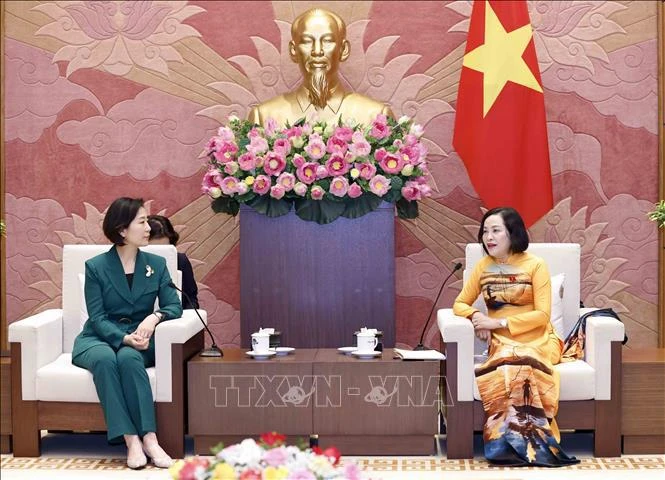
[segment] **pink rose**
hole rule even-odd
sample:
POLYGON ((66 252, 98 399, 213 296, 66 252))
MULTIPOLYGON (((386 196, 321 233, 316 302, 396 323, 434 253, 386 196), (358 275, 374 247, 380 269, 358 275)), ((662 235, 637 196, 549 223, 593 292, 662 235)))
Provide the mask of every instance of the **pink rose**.
POLYGON ((385 149, 386 148, 381 148, 377 150, 376 151, 374 154, 375 159, 380 162, 382 160, 383 160, 388 153, 385 149))
POLYGON ((225 195, 231 196, 237 192, 237 185, 238 181, 235 177, 229 176, 223 179, 220 186, 222 191, 225 195))
POLYGON ((270 190, 271 186, 271 180, 269 176, 263 175, 258 175, 255 179, 253 186, 253 191, 260 195, 264 195, 270 190))
POLYGON ((223 177, 217 168, 210 166, 204 175, 202 182, 202 193, 209 193, 211 188, 220 188, 223 177))
POLYGON ((277 179, 277 184, 282 186, 285 191, 290 191, 294 188, 295 182, 295 177, 292 173, 282 172, 277 179))
POLYGON ((307 192, 307 185, 301 182, 299 182, 295 184, 294 189, 293 189, 296 194, 300 196, 305 196, 307 192))
POLYGON ((233 175, 237 172, 239 167, 237 162, 232 161, 227 163, 226 163, 224 167, 224 172, 228 174, 229 175, 233 175))
POLYGON ((326 149, 328 153, 344 155, 348 148, 347 142, 345 142, 341 137, 333 136, 329 138, 327 144, 326 149))
POLYGON ((316 173, 317 179, 319 179, 326 178, 328 175, 328 171, 325 165, 318 165, 316 169, 316 173))
POLYGON ((306 163, 304 156, 303 158, 300 154, 296 154, 293 156, 292 163, 298 168, 299 168, 306 163))
POLYGON ((420 151, 418 147, 405 145, 399 149, 399 153, 403 161, 412 165, 419 163, 420 157, 420 151))
POLYGON ((316 480, 316 476, 314 474, 307 470, 296 470, 289 473, 288 479, 291 480, 316 480))
POLYGON ((288 138, 300 136, 303 134, 303 128, 299 126, 295 126, 285 130, 284 132, 288 138))
POLYGON ((288 139, 284 138, 279 138, 274 142, 273 149, 274 151, 284 157, 286 157, 291 150, 291 145, 288 139))
POLYGON ((261 135, 260 130, 259 132, 258 128, 254 127, 248 132, 247 137, 251 139, 255 137, 260 137, 261 135))
POLYGON ((233 132, 229 127, 223 126, 218 128, 217 136, 221 138, 223 141, 230 142, 234 142, 235 140, 235 136, 233 132))
POLYGON ((404 138, 404 143, 409 146, 413 146, 418 142, 418 138, 414 135, 410 134, 407 134, 404 138))
POLYGON ((307 154, 310 158, 314 160, 318 160, 324 156, 326 152, 326 146, 318 135, 311 135, 309 141, 308 145, 304 149, 307 154))
POLYGON ((217 149, 214 153, 214 156, 218 162, 225 163, 233 160, 237 151, 238 151, 238 147, 235 143, 226 141, 216 145, 217 149))
POLYGON ((345 177, 341 176, 336 176, 332 181, 330 185, 330 193, 338 197, 344 197, 349 189, 349 185, 348 181, 345 177))
POLYGON ((383 171, 390 174, 398 174, 401 170, 404 165, 403 161, 400 157, 393 153, 388 153, 379 163, 383 171))
POLYGON ((352 142, 354 143, 365 142, 367 141, 362 130, 358 130, 353 133, 352 138, 352 142))
POLYGON ((325 192, 322 187, 321 187, 317 185, 311 188, 311 192, 310 192, 312 200, 320 200, 324 197, 325 192))
POLYGON ((243 154, 238 158, 238 162, 240 169, 244 171, 248 171, 252 170, 256 168, 257 160, 255 156, 251 153, 248 152, 243 154))
POLYGON ((353 129, 345 126, 341 127, 336 127, 333 134, 334 136, 339 138, 345 142, 347 142, 347 143, 351 141, 354 133, 353 129))
POLYGON ((419 186, 416 182, 410 181, 405 183, 401 190, 402 195, 406 200, 411 201, 420 200, 422 197, 421 192, 419 186))
POLYGON ((376 139, 382 139, 388 137, 391 133, 391 127, 387 123, 387 119, 385 115, 379 114, 376 118, 372 124, 372 127, 370 131, 370 135, 376 139))
POLYGON ((276 199, 282 199, 285 194, 285 190, 283 186, 278 184, 271 187, 270 192, 270 196, 276 199))
POLYGON ((316 179, 316 172, 318 164, 313 162, 304 163, 304 164, 297 168, 296 175, 300 181, 306 184, 312 184, 316 179))
POLYGON ((356 198, 362 195, 363 193, 362 188, 356 183, 352 183, 354 184, 351 184, 348 190, 348 196, 351 198, 356 198))
POLYGON ((255 155, 257 155, 266 152, 268 149, 268 144, 266 139, 260 136, 255 136, 251 138, 250 143, 247 147, 247 151, 255 155))
POLYGON ((356 163, 355 168, 359 170, 361 178, 365 180, 370 180, 376 173, 376 167, 372 164, 364 162, 360 163, 356 163))
POLYGON ((325 167, 328 175, 335 176, 344 175, 348 171, 350 167, 349 163, 347 163, 343 157, 337 154, 332 154, 325 164, 325 167))
POLYGON ((236 185, 236 193, 239 195, 243 195, 249 192, 249 188, 245 182, 239 181, 236 185))
POLYGON ((283 156, 282 156, 276 152, 269 152, 265 157, 264 161, 263 168, 266 174, 274 176, 278 176, 282 172, 286 166, 286 161, 283 156))
POLYGON ((264 131, 266 136, 268 137, 272 137, 275 133, 278 127, 277 122, 272 118, 270 117, 266 119, 264 126, 264 131))
POLYGON ((371 150, 370 144, 367 141, 363 140, 361 141, 352 143, 349 147, 349 152, 355 157, 366 157, 370 154, 371 150))
POLYGON ((380 197, 384 196, 388 192, 390 188, 390 180, 385 177, 381 175, 377 175, 371 179, 369 183, 370 191, 376 195, 380 197))

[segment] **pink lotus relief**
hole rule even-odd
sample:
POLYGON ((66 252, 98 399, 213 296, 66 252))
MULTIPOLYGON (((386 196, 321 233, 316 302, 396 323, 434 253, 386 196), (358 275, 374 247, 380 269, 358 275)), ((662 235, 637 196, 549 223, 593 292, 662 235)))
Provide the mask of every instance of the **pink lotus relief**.
POLYGON ((186 38, 202 36, 193 27, 181 23, 186 19, 205 10, 201 7, 188 5, 186 1, 73 1, 69 2, 51 2, 38 5, 31 8, 48 16, 54 20, 39 29, 35 34, 49 36, 67 44, 55 53, 54 61, 69 61, 66 76, 82 68, 101 68, 114 75, 124 76, 136 66, 169 76, 168 61, 182 62, 182 57, 172 45, 186 38))
POLYGON ((88 154, 98 169, 110 176, 120 176, 127 173, 138 180, 151 180, 163 172, 179 178, 188 178, 200 170, 200 163, 190 160, 198 156, 207 138, 215 134, 218 126, 213 120, 197 117, 194 113, 201 107, 191 102, 148 87, 134 98, 115 104, 105 116, 92 116, 81 121, 71 120, 63 123, 57 129, 57 136, 64 144, 77 144, 88 154))
POLYGON ((65 106, 79 99, 87 101, 99 112, 103 112, 103 107, 94 94, 87 89, 60 76, 58 66, 53 64, 51 55, 41 50, 5 37, 5 98, 3 99, 5 112, 5 141, 19 139, 27 143, 34 143, 41 137, 44 130, 54 124, 58 115, 65 106))

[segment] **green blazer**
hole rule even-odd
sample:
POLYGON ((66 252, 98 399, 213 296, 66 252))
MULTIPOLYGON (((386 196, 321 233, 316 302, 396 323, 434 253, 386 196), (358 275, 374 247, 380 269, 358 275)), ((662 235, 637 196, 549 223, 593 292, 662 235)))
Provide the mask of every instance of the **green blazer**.
MULTIPOLYGON (((114 246, 107 252, 96 256, 85 262, 85 299, 89 316, 81 332, 75 339, 72 354, 73 358, 94 346, 106 344, 117 350, 121 347, 124 336, 134 331, 143 320, 154 311, 154 300, 159 297, 159 311, 164 314, 164 320, 182 317, 182 306, 175 289, 168 286, 171 281, 164 257, 139 250, 136 259, 132 286, 130 290, 116 247, 114 246)), ((153 335, 150 342, 155 344, 153 335)))

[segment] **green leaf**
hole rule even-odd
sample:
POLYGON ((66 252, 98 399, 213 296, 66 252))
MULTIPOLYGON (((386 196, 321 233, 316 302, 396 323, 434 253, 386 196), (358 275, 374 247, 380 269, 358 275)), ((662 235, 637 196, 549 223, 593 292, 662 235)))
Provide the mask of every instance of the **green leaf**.
POLYGON ((391 177, 391 189, 400 191, 404 184, 403 180, 399 177, 398 176, 395 176, 391 177))
POLYGON ((395 190, 391 189, 382 197, 382 201, 383 200, 390 203, 394 203, 399 200, 399 199, 402 198, 401 192, 401 188, 400 190, 395 190))
POLYGON ((224 196, 220 196, 212 201, 211 206, 212 210, 216 213, 223 213, 235 216, 238 214, 239 208, 239 204, 236 199, 224 196))
POLYGON ((295 207, 296 213, 301 220, 313 221, 319 224, 326 224, 330 223, 339 217, 344 211, 347 205, 343 202, 324 199, 317 201, 318 200, 301 199, 295 201, 295 207))
POLYGON ((408 201, 404 198, 402 198, 396 202, 397 210, 398 215, 400 218, 411 219, 417 218, 419 213, 417 201, 408 201))
POLYGON ((355 199, 348 198, 345 200, 346 208, 342 215, 343 217, 351 219, 358 218, 377 209, 383 200, 379 197, 369 192, 355 199))
POLYGON ((237 196, 236 199, 239 203, 247 203, 255 198, 257 194, 251 190, 249 190, 246 194, 237 196))
POLYGON ((304 117, 303 117, 299 119, 292 125, 295 127, 302 126, 305 122, 306 118, 304 117))
POLYGON ((254 209, 258 212, 272 218, 278 217, 287 214, 291 208, 291 201, 286 199, 280 199, 278 200, 267 195, 257 196, 253 199, 245 203, 254 209))

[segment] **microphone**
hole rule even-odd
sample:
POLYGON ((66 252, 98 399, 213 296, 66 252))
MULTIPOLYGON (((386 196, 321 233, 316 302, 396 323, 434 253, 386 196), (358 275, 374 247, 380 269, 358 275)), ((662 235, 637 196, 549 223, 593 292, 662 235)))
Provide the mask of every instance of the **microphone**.
POLYGON ((462 268, 462 263, 457 262, 453 269, 443 282, 439 291, 435 299, 431 310, 427 318, 427 321, 424 328, 423 328, 419 343, 414 349, 414 351, 420 351, 425 350, 423 343, 423 339, 429 323, 429 321, 435 309, 440 296, 442 292, 444 287, 448 281, 453 275, 456 271, 462 268))
MULTIPOLYGON (((212 333, 205 322, 202 318, 196 307, 194 307, 195 312, 200 320, 211 339, 212 343, 211 347, 200 352, 200 357, 223 357, 223 353, 221 349, 216 345, 216 342, 212 333)), ((187 293, 186 293, 172 282, 169 282, 168 286, 175 289, 181 293, 189 301, 190 305, 194 305, 187 293)))

